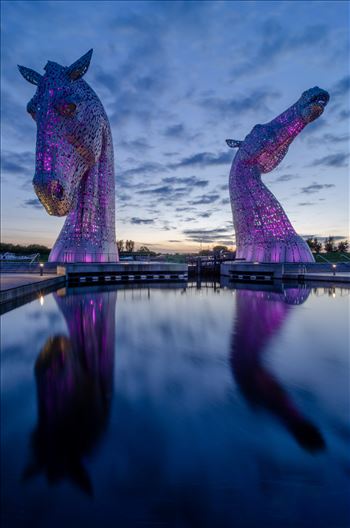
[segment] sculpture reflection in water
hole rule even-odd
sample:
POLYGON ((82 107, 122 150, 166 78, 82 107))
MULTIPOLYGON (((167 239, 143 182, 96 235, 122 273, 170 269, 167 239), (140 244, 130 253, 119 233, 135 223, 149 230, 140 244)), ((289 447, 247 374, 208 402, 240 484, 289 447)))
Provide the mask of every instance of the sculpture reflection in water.
POLYGON ((234 377, 242 394, 252 406, 263 408, 277 417, 291 433, 300 446, 311 453, 325 448, 325 442, 318 428, 307 418, 301 413, 279 381, 268 369, 264 361, 267 348, 275 334, 281 329, 294 305, 300 305, 309 297, 310 289, 295 288, 284 290, 278 291, 259 291, 250 289, 236 290, 236 298, 237 316, 235 320, 231 346, 231 366, 234 377))
POLYGON ((91 293, 84 288, 84 293, 60 296, 55 293, 55 299, 66 321, 70 337, 59 335, 49 338, 38 356, 35 366, 35 375, 37 387, 38 413, 38 422, 32 437, 32 450, 33 458, 24 473, 25 479, 44 471, 49 482, 56 482, 64 478, 68 478, 89 495, 93 493, 91 481, 82 460, 93 451, 107 426, 111 406, 113 387, 116 291, 91 293))

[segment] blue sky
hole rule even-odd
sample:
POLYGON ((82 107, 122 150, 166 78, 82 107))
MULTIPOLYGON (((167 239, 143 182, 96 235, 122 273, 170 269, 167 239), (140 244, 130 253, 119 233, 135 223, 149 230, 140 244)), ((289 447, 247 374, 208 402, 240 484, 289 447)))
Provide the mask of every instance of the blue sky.
POLYGON ((2 1, 2 12, 2 185, 2 241, 7 242, 53 244, 65 219, 48 216, 37 200, 32 185, 36 131, 36 124, 26 112, 26 105, 36 89, 20 76, 16 65, 21 64, 42 73, 48 59, 67 66, 92 47, 94 52, 90 68, 85 78, 101 98, 111 122, 115 152, 117 239, 132 239, 153 249, 170 251, 195 250, 218 243, 235 243, 228 191, 228 176, 235 151, 226 147, 225 138, 243 139, 255 124, 269 121, 297 100, 304 90, 317 85, 329 91, 332 98, 322 117, 307 127, 293 143, 284 161, 278 169, 264 176, 264 181, 281 202, 297 231, 303 235, 347 237, 349 211, 348 173, 349 163, 349 2, 259 2, 208 1, 126 2, 2 1))

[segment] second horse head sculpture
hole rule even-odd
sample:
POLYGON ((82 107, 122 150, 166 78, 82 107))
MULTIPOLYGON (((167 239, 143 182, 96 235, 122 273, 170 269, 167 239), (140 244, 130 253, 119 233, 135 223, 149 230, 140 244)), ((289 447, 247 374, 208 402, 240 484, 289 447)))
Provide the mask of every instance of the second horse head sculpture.
POLYGON ((232 163, 229 185, 234 227, 236 234, 237 258, 241 260, 272 263, 277 262, 298 262, 302 263, 315 262, 312 254, 306 243, 295 231, 282 207, 276 198, 261 180, 261 175, 269 172, 278 166, 287 153, 289 146, 306 125, 318 118, 323 112, 329 100, 329 95, 325 90, 315 87, 304 92, 298 101, 284 112, 268 123, 263 125, 257 124, 243 141, 225 140, 230 147, 239 149, 232 163))

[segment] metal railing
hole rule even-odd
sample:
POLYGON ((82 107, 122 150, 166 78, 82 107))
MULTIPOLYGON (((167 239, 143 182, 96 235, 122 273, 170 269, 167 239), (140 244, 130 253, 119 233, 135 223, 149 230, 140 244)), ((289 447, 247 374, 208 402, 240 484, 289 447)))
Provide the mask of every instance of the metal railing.
POLYGON ((329 264, 332 268, 333 271, 339 264, 344 265, 347 267, 350 266, 350 258, 349 258, 345 255, 342 253, 340 253, 340 256, 344 257, 347 261, 348 262, 340 262, 342 261, 333 262, 324 257, 323 255, 319 254, 318 253, 318 257, 325 261, 328 265, 329 264))

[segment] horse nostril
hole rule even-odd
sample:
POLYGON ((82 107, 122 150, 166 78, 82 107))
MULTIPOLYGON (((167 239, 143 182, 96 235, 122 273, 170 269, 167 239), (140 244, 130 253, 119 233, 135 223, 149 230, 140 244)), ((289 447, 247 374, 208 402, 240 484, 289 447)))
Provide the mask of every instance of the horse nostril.
POLYGON ((64 189, 62 185, 57 180, 53 180, 50 184, 50 194, 57 199, 60 200, 63 198, 64 193, 64 189))

